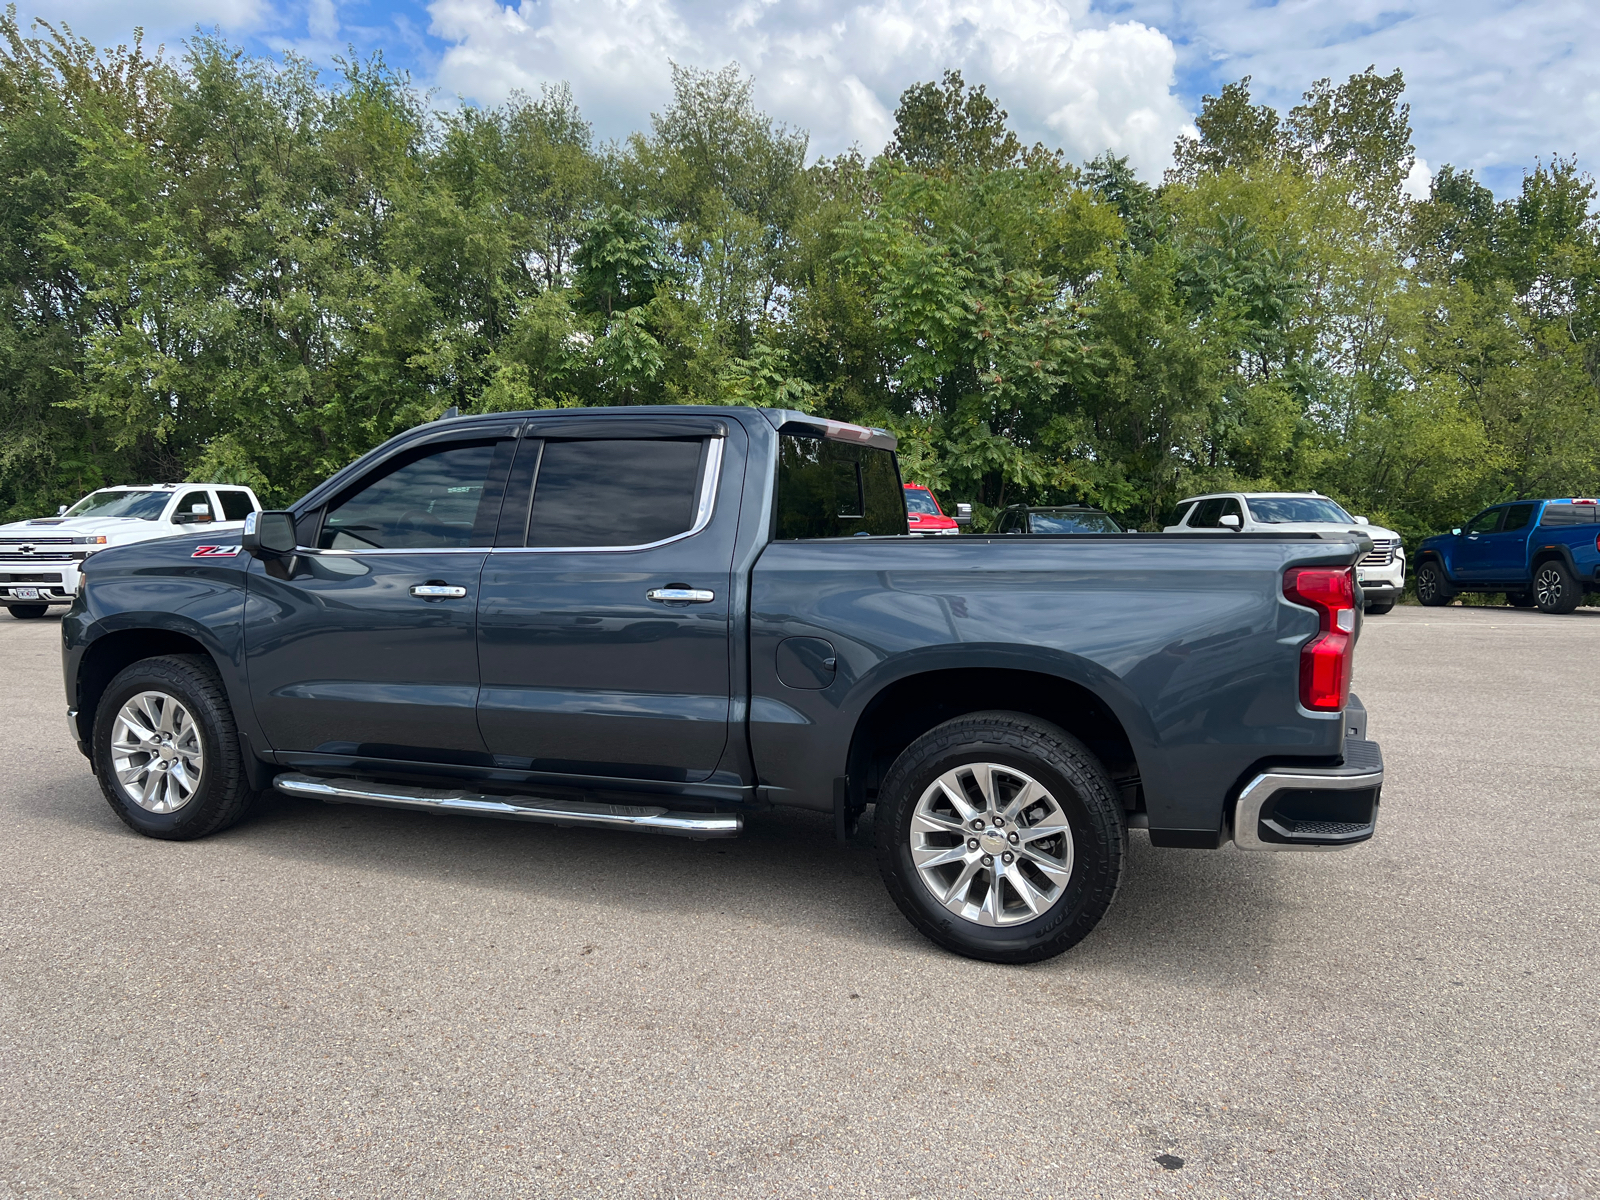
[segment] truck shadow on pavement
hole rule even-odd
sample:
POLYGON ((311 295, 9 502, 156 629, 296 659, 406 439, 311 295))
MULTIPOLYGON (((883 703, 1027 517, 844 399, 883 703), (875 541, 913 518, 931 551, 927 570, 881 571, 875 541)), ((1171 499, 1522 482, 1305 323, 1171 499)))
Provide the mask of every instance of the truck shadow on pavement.
MULTIPOLYGON (((270 794, 243 824, 203 841, 179 844, 191 853, 174 855, 174 844, 143 840, 120 824, 87 777, 50 788, 34 816, 72 828, 74 838, 132 839, 148 848, 147 869, 179 875, 195 867, 194 853, 225 842, 230 871, 268 876, 291 870, 363 885, 398 881, 430 888, 487 890, 552 908, 601 906, 654 914, 681 912, 687 924, 711 918, 769 927, 778 935, 846 941, 950 960, 906 923, 884 889, 867 835, 844 847, 834 841, 831 816, 789 809, 756 814, 738 839, 705 841, 340 805, 270 794)), ((1296 887, 1294 867, 1318 856, 1250 856, 1228 849, 1213 853, 1151 848, 1145 834, 1134 832, 1123 886, 1110 912, 1090 937, 1062 957, 1024 969, 1031 971, 1115 971, 1222 982, 1250 973, 1282 943, 1292 942, 1284 897, 1296 887)))

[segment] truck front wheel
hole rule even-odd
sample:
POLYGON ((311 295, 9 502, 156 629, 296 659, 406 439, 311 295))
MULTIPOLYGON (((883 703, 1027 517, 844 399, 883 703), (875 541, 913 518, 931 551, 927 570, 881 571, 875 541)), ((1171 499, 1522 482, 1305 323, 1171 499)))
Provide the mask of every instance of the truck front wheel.
POLYGON ((995 711, 972 714, 948 721, 918 738, 896 759, 880 791, 874 816, 878 864, 891 896, 914 926, 939 945, 961 955, 998 963, 1027 963, 1056 956, 1084 938, 1107 911, 1119 886, 1127 851, 1127 816, 1102 765, 1081 742, 1055 726, 1025 714, 995 711))
POLYGON ((1534 578, 1534 596, 1537 606, 1541 612, 1560 615, 1574 612, 1581 599, 1581 592, 1572 573, 1561 559, 1551 559, 1536 566, 1534 578))
POLYGON ((116 815, 133 829, 149 837, 172 840, 190 840, 224 829, 242 818, 256 797, 246 777, 237 729, 225 691, 210 662, 199 655, 174 655, 137 661, 115 676, 98 703, 91 739, 93 766, 105 797, 116 815))
POLYGON ((1422 564, 1417 572, 1416 581, 1418 600, 1423 606, 1442 606, 1448 604, 1454 595, 1445 576, 1442 567, 1436 562, 1430 561, 1422 564))

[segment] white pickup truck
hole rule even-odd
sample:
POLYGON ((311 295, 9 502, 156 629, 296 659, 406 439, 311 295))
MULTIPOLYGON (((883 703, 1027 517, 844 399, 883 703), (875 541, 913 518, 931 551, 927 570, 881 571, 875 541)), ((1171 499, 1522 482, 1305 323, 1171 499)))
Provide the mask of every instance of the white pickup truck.
POLYGON ((90 554, 114 546, 212 530, 236 540, 247 516, 262 506, 250 487, 197 483, 114 487, 97 490, 55 516, 0 525, 0 601, 18 620, 43 617, 51 604, 70 603, 79 590, 81 562, 90 554))
POLYGON ((1366 517, 1352 516, 1333 500, 1316 492, 1304 493, 1219 493, 1187 498, 1177 506, 1174 523, 1164 528, 1165 533, 1204 532, 1219 534, 1243 532, 1289 533, 1343 531, 1369 537, 1374 547, 1356 563, 1366 613, 1380 615, 1389 612, 1404 593, 1406 558, 1399 533, 1369 524, 1366 517))

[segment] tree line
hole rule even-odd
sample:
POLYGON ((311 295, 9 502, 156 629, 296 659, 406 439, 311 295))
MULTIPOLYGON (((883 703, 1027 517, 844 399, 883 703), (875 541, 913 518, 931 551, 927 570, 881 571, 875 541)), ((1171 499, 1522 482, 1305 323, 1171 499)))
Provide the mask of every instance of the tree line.
POLYGON ((48 25, 23 31, 8 9, 0 35, 0 515, 37 516, 104 484, 209 478, 249 484, 281 504, 394 433, 442 414, 596 404, 731 403, 791 407, 894 430, 907 476, 986 515, 1009 503, 1086 501, 1150 529, 1184 496, 1213 488, 1318 489, 1410 537, 1448 526, 1496 499, 1600 490, 1600 239, 1592 181, 1567 157, 1532 163, 1516 196, 1500 201, 1468 171, 1442 167, 1424 200, 1403 191, 1414 157, 1400 72, 1316 81, 1286 115, 1253 102, 1247 77, 1210 98, 1158 186, 1109 153, 1083 164, 1016 137, 998 100, 952 71, 904 92, 888 146, 809 162, 807 136, 760 113, 740 70, 675 70, 672 102, 624 142, 599 143, 564 86, 489 107, 438 106, 379 59, 346 62, 330 85, 304 59, 254 59, 218 37, 196 36, 179 59, 141 47, 103 49, 48 25))

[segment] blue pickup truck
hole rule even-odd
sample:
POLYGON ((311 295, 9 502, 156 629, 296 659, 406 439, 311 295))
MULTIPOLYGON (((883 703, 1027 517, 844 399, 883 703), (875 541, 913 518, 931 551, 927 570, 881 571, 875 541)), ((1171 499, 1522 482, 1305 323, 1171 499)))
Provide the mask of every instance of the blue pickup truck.
MULTIPOLYGON (((266 789, 328 801, 700 838, 734 836, 747 814, 783 804, 830 813, 842 839, 871 805, 880 871, 895 901, 922 933, 955 952, 1003 963, 1045 959, 1083 938, 1107 909, 1124 872, 1130 826, 1161 847, 1336 850, 1373 837, 1384 765, 1349 682, 1362 609, 1353 568, 1372 543, 1351 533, 1238 533, 1223 544, 1202 534, 1045 534, 919 538, 910 533, 892 435, 794 412, 681 406, 497 414, 440 421, 399 435, 283 511, 255 514, 229 545, 206 534, 96 553, 62 630, 69 725, 118 817, 153 839, 194 839, 238 821, 266 789)), ((603 842, 581 842, 573 854, 605 854, 603 842)))
POLYGON ((1537 607, 1545 613, 1568 614, 1580 604, 1586 591, 1600 590, 1600 504, 1594 499, 1522 500, 1493 506, 1476 515, 1462 527, 1426 539, 1420 546, 1416 576, 1418 597, 1423 606, 1447 605, 1459 592, 1503 592, 1513 607, 1537 607))

